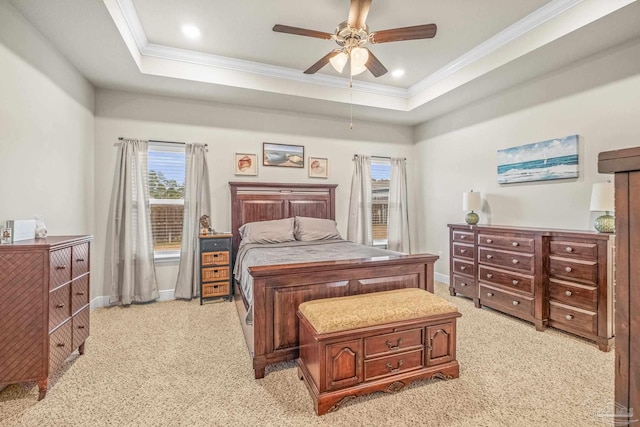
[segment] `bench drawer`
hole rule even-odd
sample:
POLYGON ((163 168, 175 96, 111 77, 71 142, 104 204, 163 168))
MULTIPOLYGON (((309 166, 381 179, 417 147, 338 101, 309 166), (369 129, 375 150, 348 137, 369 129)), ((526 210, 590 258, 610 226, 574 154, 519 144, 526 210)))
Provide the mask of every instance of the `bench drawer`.
POLYGON ((406 352, 386 357, 375 359, 365 361, 364 377, 365 381, 397 374, 422 367, 424 358, 422 349, 406 352))
POLYGON ((374 357, 392 354, 422 346, 422 329, 413 329, 394 333, 365 338, 365 357, 369 358, 374 357))

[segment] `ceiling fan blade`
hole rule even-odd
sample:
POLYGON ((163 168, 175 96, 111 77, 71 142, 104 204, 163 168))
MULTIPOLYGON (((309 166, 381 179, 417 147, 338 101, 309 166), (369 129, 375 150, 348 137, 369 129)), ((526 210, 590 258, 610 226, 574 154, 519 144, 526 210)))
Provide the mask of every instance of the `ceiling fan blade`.
POLYGON ((436 35, 437 29, 436 24, 425 24, 416 26, 406 27, 380 31, 371 34, 370 39, 372 43, 384 43, 398 41, 420 39, 432 38, 436 35))
POLYGON ((332 34, 324 32, 317 31, 283 25, 277 24, 271 29, 275 32, 279 32, 310 37, 330 40, 332 38, 332 34))
POLYGON ((387 73, 388 71, 380 61, 373 54, 368 48, 369 54, 368 60, 365 65, 365 66, 375 77, 379 77, 387 73))
POLYGON ((348 19, 348 23, 352 28, 359 29, 364 27, 365 23, 371 4, 371 0, 351 0, 351 1, 348 19))
POLYGON ((320 70, 322 68, 327 64, 328 64, 331 58, 339 53, 339 51, 332 51, 326 55, 319 60, 306 70, 303 72, 306 74, 313 74, 320 70))

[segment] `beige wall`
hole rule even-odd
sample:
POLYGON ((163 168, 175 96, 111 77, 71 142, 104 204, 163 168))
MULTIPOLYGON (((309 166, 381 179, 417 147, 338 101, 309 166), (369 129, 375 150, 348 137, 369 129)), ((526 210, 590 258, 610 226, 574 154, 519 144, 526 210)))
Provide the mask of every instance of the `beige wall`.
POLYGON ((546 77, 422 125, 416 128, 416 158, 423 166, 417 172, 419 225, 419 250, 442 253, 442 260, 437 263, 436 272, 448 275, 448 223, 464 223, 464 214, 461 210, 462 193, 471 189, 482 192, 483 205, 480 223, 592 230, 592 222, 598 214, 589 212, 590 192, 593 183, 605 181, 609 176, 597 173, 597 157, 599 152, 640 145, 640 129, 638 125, 640 104, 640 43, 635 43, 546 77), (503 185, 497 183, 496 150, 573 134, 579 134, 579 178, 573 179, 503 185), (595 73, 617 72, 623 65, 634 71, 635 75, 527 108, 521 108, 522 101, 532 94, 560 90, 562 85, 588 79, 595 73), (508 111, 492 117, 493 110, 508 111), (509 105, 519 106, 509 111, 509 105))
POLYGON ((94 120, 93 114, 94 88, 37 31, 33 29, 13 7, 5 3, 0 4, 0 220, 31 218, 37 213, 43 217, 50 233, 58 235, 91 233, 93 220, 93 154, 94 120))
MULTIPOLYGON (((352 158, 355 153, 408 158, 408 169, 412 169, 413 129, 408 127, 354 122, 354 130, 349 130, 348 119, 340 120, 273 111, 250 109, 205 102, 103 90, 98 90, 96 97, 96 138, 95 157, 96 237, 95 254, 103 260, 104 241, 116 153, 118 137, 207 143, 213 208, 212 217, 213 228, 220 231, 229 231, 231 223, 229 181, 294 182, 338 183, 336 195, 336 213, 339 231, 345 236, 352 169, 352 158), (304 145, 305 155, 329 158, 329 179, 309 179, 307 169, 298 169, 262 166, 262 142, 304 145), (233 159, 236 152, 259 154, 260 167, 258 177, 243 177, 233 175, 233 159)), ((161 290, 174 289, 178 263, 159 264, 157 269, 161 290)), ((102 273, 98 264, 93 279, 102 281, 102 273)), ((109 295, 109 289, 99 289, 97 295, 109 295)), ((408 190, 413 194, 413 186, 408 190)))

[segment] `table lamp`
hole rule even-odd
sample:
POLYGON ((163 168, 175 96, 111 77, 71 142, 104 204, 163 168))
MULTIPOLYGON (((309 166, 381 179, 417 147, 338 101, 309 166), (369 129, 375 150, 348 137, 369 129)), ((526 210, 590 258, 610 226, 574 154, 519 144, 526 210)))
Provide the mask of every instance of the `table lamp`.
POLYGON ((465 217, 465 223, 472 225, 477 224, 479 220, 479 216, 473 211, 480 210, 481 206, 481 200, 479 191, 474 193, 472 189, 470 192, 464 192, 463 194, 462 211, 470 211, 465 217))
POLYGON ((598 232, 605 233, 615 233, 615 219, 609 212, 615 212, 614 191, 614 184, 608 180, 606 183, 594 183, 592 189, 590 207, 590 211, 605 212, 605 215, 600 216, 595 220, 594 227, 598 232))

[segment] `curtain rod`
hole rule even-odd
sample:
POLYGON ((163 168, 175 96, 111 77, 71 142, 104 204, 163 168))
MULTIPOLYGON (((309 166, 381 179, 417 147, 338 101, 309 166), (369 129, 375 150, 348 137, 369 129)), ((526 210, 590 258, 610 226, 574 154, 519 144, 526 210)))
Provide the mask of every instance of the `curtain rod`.
MULTIPOLYGON (((184 145, 187 143, 183 142, 168 141, 156 140, 149 140, 149 142, 158 142, 162 143, 177 144, 184 145)), ((125 139, 123 137, 120 137, 117 139, 121 141, 125 139)), ((202 144, 206 147, 208 147, 208 144, 202 144)))
MULTIPOLYGON (((392 159, 391 157, 379 156, 370 156, 371 158, 376 159, 386 159, 390 160, 392 159)), ((354 159, 358 157, 360 155, 356 154, 354 155, 354 159)), ((404 160, 406 160, 406 158, 401 158, 404 160)))

